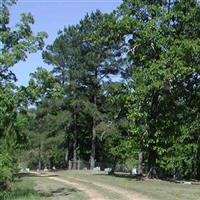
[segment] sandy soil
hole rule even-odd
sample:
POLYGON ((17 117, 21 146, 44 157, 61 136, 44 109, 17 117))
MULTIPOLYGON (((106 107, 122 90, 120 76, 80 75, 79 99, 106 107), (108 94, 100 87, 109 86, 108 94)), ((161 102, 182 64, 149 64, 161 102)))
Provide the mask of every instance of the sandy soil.
POLYGON ((84 183, 89 183, 102 188, 113 192, 114 193, 120 194, 123 198, 123 199, 130 200, 149 200, 145 197, 144 197, 141 195, 134 192, 131 192, 124 189, 118 188, 120 187, 111 186, 107 184, 104 184, 92 181, 86 181, 82 179, 78 179, 73 177, 69 177, 73 180, 79 181, 83 183, 86 182, 84 183))
POLYGON ((59 182, 66 184, 82 191, 88 196, 88 200, 107 200, 101 196, 98 192, 92 189, 90 189, 87 187, 83 185, 85 184, 81 184, 69 181, 66 180, 58 177, 49 177, 49 179, 59 182))

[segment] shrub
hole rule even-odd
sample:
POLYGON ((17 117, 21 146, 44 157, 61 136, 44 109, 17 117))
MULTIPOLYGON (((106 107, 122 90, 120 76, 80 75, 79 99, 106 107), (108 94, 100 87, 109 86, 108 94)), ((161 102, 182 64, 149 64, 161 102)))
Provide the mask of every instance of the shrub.
POLYGON ((12 179, 13 170, 12 161, 12 160, 8 153, 0 153, 0 190, 5 190, 9 188, 9 183, 12 179))

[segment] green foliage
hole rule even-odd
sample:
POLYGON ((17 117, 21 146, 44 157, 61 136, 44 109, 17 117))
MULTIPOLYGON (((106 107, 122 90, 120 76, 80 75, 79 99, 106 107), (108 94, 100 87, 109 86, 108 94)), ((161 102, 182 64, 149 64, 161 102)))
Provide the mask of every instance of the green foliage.
POLYGON ((32 53, 34 53, 43 48, 44 44, 44 43, 43 39, 47 37, 47 34, 44 32, 40 32, 35 36, 32 31, 30 25, 34 23, 34 19, 30 13, 21 15, 21 19, 19 23, 15 25, 14 31, 13 29, 12 31, 10 27, 8 27, 9 23, 9 11, 7 5, 12 5, 12 1, 3 1, 1 7, 1 9, 0 26, 1 24, 0 31, 1 46, 0 53, 1 51, 0 60, 1 67, 0 74, 0 80, 1 82, 5 81, 16 80, 15 76, 10 69, 10 67, 11 67, 17 63, 22 60, 26 60, 27 56, 27 54, 32 53))
MULTIPOLYGON (((191 27, 199 23, 199 4, 195 1, 188 2, 184 1, 177 2, 171 5, 165 4, 152 4, 147 6, 147 2, 133 1, 125 1, 122 5, 120 9, 122 16, 118 24, 126 24, 127 36, 132 28, 134 22, 134 30, 129 41, 129 47, 128 58, 132 63, 133 71, 132 80, 128 83, 127 87, 133 89, 127 96, 127 104, 129 108, 129 118, 131 121, 130 129, 134 139, 139 142, 136 148, 144 150, 148 153, 148 169, 157 166, 161 167, 166 173, 173 174, 175 169, 184 175, 195 175, 194 169, 197 169, 196 161, 197 151, 195 154, 198 144, 193 139, 194 136, 188 126, 187 120, 191 118, 196 121, 197 117, 192 114, 192 110, 188 106, 189 101, 196 95, 196 88, 200 81, 195 78, 199 72, 199 60, 197 55, 199 54, 199 31, 195 28, 191 33, 191 27), (195 84, 190 83, 195 80, 195 84), (188 28, 190 25, 190 32, 188 28), (190 92, 187 92, 188 88, 190 92)), ((196 108, 199 106, 196 101, 196 108)))
MULTIPOLYGON (((200 51, 200 14, 200 7, 199 2, 194 0, 188 1, 184 0, 178 1, 153 1, 125 0, 117 10, 110 14, 103 14, 99 11, 89 14, 75 26, 71 26, 59 32, 58 36, 52 45, 48 45, 43 54, 44 61, 54 67, 51 73, 40 67, 32 74, 28 88, 20 88, 18 98, 25 99, 25 104, 33 104, 36 108, 28 113, 33 116, 27 126, 31 142, 31 151, 35 158, 39 157, 45 166, 50 162, 63 167, 62 161, 71 159, 75 161, 79 158, 92 161, 94 166, 95 159, 99 162, 110 162, 115 165, 137 159, 139 153, 144 151, 144 157, 139 165, 144 165, 148 172, 153 168, 165 175, 172 176, 179 173, 188 178, 200 178, 200 139, 199 135, 200 81, 200 61, 199 57, 200 51)), ((31 16, 23 16, 22 25, 33 22, 31 16)), ((17 52, 19 60, 23 58, 23 52, 17 52)), ((17 125, 26 124, 21 118, 17 125)), ((8 60, 13 61, 12 56, 8 60)), ((36 163, 34 158, 32 164, 36 163)), ((37 41, 35 45, 41 43, 37 41)))
POLYGON ((27 125, 27 121, 25 115, 26 113, 22 107, 22 98, 20 97, 20 93, 17 93, 17 87, 11 82, 16 80, 15 74, 11 71, 11 67, 20 61, 26 60, 27 54, 37 52, 35 51, 41 50, 44 45, 44 41, 43 39, 47 37, 47 34, 43 32, 39 33, 35 36, 31 29, 31 25, 35 21, 30 13, 21 15, 21 19, 19 23, 15 25, 14 29, 9 28, 9 11, 8 7, 12 5, 16 1, 3 0, 1 3, 0 13, 1 11, 0 20, 0 38, 1 42, 0 53, 0 117, 0 152, 1 150, 0 159, 0 190, 5 189, 9 189, 5 187, 7 187, 9 183, 12 179, 12 175, 17 168, 17 149, 21 148, 23 143, 27 142, 26 132, 25 132, 23 127, 27 125))
POLYGON ((35 183, 35 179, 30 177, 27 177, 20 179, 20 181, 15 181, 12 185, 12 191, 8 194, 6 196, 3 200, 45 200, 46 198, 39 194, 34 190, 35 183))
MULTIPOLYGON (((93 39, 93 34, 98 27, 108 16, 103 14, 99 11, 86 15, 84 19, 76 26, 69 27, 60 32, 57 38, 51 46, 50 44, 43 53, 43 58, 48 64, 52 64, 54 68, 52 71, 57 81, 64 90, 63 95, 69 106, 64 108, 71 112, 72 119, 69 128, 66 129, 66 135, 69 135, 67 143, 73 143, 73 159, 76 160, 78 148, 77 141, 90 132, 90 136, 88 136, 87 141, 90 137, 91 143, 91 156, 94 161, 95 157, 96 143, 98 143, 97 130, 101 125, 106 124, 105 120, 107 119, 106 114, 106 110, 103 106, 103 102, 105 101, 105 97, 104 92, 106 92, 104 88, 105 83, 110 79, 111 75, 116 75, 119 71, 119 65, 116 58, 112 53, 113 49, 113 45, 97 45, 98 38, 93 39)), ((83 142, 85 145, 88 153, 88 140, 87 143, 83 142)), ((84 149, 86 148, 81 147, 81 152, 84 149)))
POLYGON ((9 85, 7 88, 3 87, 0 87, 0 95, 1 104, 0 111, 0 121, 1 137, 6 136, 8 137, 9 133, 13 126, 13 124, 12 122, 16 119, 16 115, 15 104, 14 96, 13 92, 9 89, 9 85))
POLYGON ((1 185, 3 181, 4 182, 8 182, 11 181, 12 177, 13 167, 11 161, 12 161, 8 153, 5 152, 4 153, 2 149, 2 153, 0 155, 0 165, 1 185))

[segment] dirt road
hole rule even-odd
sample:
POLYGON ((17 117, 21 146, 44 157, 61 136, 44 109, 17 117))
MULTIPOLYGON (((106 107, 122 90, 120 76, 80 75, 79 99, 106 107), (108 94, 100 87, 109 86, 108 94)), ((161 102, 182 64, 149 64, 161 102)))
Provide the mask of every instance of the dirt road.
POLYGON ((59 177, 49 177, 49 179, 59 182, 66 184, 70 186, 75 187, 75 188, 80 190, 86 194, 88 198, 88 200, 108 200, 104 198, 98 193, 98 192, 85 186, 83 185, 85 184, 81 184, 70 181, 68 181, 59 177))
MULTIPOLYGON (((56 185, 55 181, 56 182, 66 186, 71 187, 82 192, 86 195, 86 199, 89 200, 149 200, 149 199, 137 193, 121 188, 111 185, 102 183, 95 180, 94 181, 90 180, 87 180, 83 178, 79 178, 73 177, 69 175, 64 177, 60 173, 59 176, 58 176, 52 173, 48 173, 42 174, 36 173, 34 174, 40 177, 45 177, 51 181, 55 185, 56 185)), ((41 179, 39 184, 43 183, 43 184, 45 188, 45 182, 41 179)), ((68 199, 67 196, 66 199, 68 199)))
POLYGON ((144 197, 141 195, 134 192, 131 192, 124 189, 122 189, 118 187, 111 186, 107 184, 106 185, 104 184, 92 181, 85 181, 85 180, 72 177, 68 177, 72 180, 79 181, 81 183, 93 184, 94 185, 102 188, 106 190, 113 191, 111 192, 116 193, 120 195, 121 195, 122 199, 131 200, 149 200, 145 197, 144 197))

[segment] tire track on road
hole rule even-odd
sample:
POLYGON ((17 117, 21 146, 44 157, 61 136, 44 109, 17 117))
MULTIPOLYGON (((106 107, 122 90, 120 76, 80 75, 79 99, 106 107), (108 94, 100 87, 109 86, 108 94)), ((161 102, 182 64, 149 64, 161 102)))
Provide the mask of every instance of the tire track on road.
POLYGON ((69 181, 66 180, 58 177, 48 177, 49 179, 63 183, 67 185, 75 187, 75 188, 80 190, 86 194, 88 196, 89 200, 109 200, 105 198, 100 195, 96 190, 90 189, 82 184, 77 183, 69 181))
POLYGON ((80 179, 72 177, 69 176, 70 179, 89 184, 94 184, 92 185, 100 187, 102 188, 113 192, 118 194, 122 196, 122 199, 129 200, 149 200, 149 199, 140 194, 136 193, 137 192, 132 192, 118 187, 109 185, 108 184, 98 183, 100 182, 87 181, 80 179))

